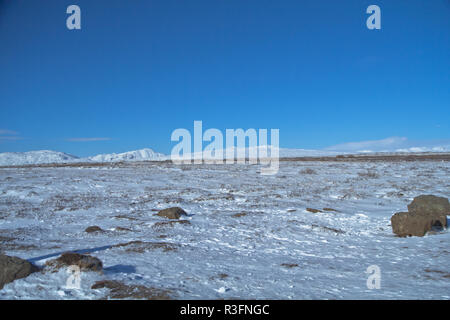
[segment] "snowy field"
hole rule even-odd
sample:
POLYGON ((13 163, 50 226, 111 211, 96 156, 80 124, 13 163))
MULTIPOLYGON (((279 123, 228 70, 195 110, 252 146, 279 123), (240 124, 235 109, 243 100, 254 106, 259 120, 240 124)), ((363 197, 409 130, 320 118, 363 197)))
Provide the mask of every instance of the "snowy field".
POLYGON ((272 176, 259 175, 260 165, 176 165, 164 162, 156 163, 75 167, 23 168, 0 168, 0 252, 27 259, 39 266, 67 251, 89 252, 104 263, 104 274, 88 272, 81 274, 81 289, 65 289, 68 273, 63 270, 56 272, 39 272, 8 284, 0 292, 0 299, 100 299, 108 295, 108 289, 90 289, 94 282, 101 280, 119 280, 124 283, 168 290, 173 299, 450 299, 450 231, 424 237, 400 238, 394 236, 390 224, 391 214, 405 210, 413 197, 423 194, 450 197, 450 161, 378 162, 339 162, 281 161, 279 174, 272 176), (154 215, 159 209, 178 206, 189 213, 185 223, 167 223, 167 219, 154 215), (368 290, 366 268, 377 264, 381 270, 381 288, 368 290), (96 225, 106 232, 86 233, 85 228, 96 225))

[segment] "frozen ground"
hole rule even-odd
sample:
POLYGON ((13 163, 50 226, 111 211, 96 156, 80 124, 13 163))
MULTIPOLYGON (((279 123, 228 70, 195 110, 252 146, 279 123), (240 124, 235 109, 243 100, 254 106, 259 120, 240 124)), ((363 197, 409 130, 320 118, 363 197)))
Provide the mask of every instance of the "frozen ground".
POLYGON ((104 297, 108 291, 90 289, 95 281, 106 279, 119 280, 125 283, 170 290, 174 299, 353 299, 450 299, 450 231, 418 238, 397 238, 391 233, 390 218, 393 213, 404 210, 413 197, 422 194, 450 197, 450 161, 382 162, 322 162, 282 161, 278 175, 262 176, 258 165, 189 165, 179 166, 168 163, 109 165, 94 167, 26 168, 0 168, 0 252, 28 259, 39 265, 65 251, 83 250, 103 260, 105 274, 81 273, 81 290, 64 289, 68 275, 64 270, 57 273, 40 272, 6 285, 0 292, 0 299, 95 299, 104 297), (189 213, 188 223, 167 224, 165 219, 154 215, 156 210, 179 205, 189 213), (381 269, 381 289, 368 290, 366 268, 377 264, 381 269), (107 232, 93 234, 84 232, 87 226, 98 225, 107 232), (124 246, 112 246, 131 241, 143 242, 124 246), (306 208, 319 209, 324 212, 311 213, 306 208), (338 211, 324 211, 323 208, 331 208, 338 211))

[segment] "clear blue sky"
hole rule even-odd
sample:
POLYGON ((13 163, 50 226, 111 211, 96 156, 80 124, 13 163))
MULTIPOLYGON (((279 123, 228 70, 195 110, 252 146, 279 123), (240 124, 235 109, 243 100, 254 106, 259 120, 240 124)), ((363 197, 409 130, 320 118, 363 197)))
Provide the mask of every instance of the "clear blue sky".
POLYGON ((309 0, 304 1, 242 0, 157 0, 40 0, 0 0, 0 152, 50 149, 85 156, 99 153, 120 152, 148 147, 168 154, 174 144, 169 137, 175 128, 193 129, 193 120, 202 120, 205 128, 279 128, 281 147, 318 149, 350 141, 374 140, 397 136, 415 140, 450 139, 450 0, 369 1, 361 0, 309 0), (66 7, 72 4, 80 5, 82 14, 82 29, 71 31, 66 28, 66 7), (381 6, 382 30, 367 30, 365 10, 371 3, 381 6), (79 141, 80 138, 109 138, 101 141, 79 141))

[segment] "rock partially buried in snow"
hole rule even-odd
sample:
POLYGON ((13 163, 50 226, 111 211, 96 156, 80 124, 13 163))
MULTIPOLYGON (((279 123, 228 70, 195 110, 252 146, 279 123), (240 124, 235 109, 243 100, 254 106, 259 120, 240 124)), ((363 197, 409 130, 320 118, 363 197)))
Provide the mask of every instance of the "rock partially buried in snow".
POLYGON ((46 262, 46 265, 56 270, 64 267, 75 266, 79 267, 81 271, 89 271, 102 272, 103 266, 102 262, 98 258, 87 255, 70 252, 67 252, 62 254, 59 258, 52 260, 46 262))
POLYGON ((104 230, 97 226, 91 226, 87 228, 86 227, 85 232, 90 233, 100 232, 104 232, 104 230))
POLYGON ((395 214, 391 217, 391 221, 393 232, 397 235, 401 237, 414 236, 424 236, 428 232, 434 229, 438 229, 443 227, 445 223, 443 220, 437 217, 432 217, 419 214, 415 213, 405 212, 400 212, 395 214))
POLYGON ((23 259, 16 257, 9 256, 0 254, 0 289, 2 289, 5 284, 12 282, 17 279, 25 278, 32 273, 40 270, 35 266, 29 262, 23 259))
POLYGON ((394 214, 391 218, 391 223, 393 231, 395 234, 401 237, 412 236, 423 236, 430 231, 439 231, 447 227, 447 219, 446 215, 450 213, 450 204, 447 198, 432 196, 434 195, 422 195, 415 198, 408 207, 408 212, 401 212, 394 214))
POLYGON ((170 208, 164 209, 158 212, 157 215, 163 217, 165 217, 171 219, 178 219, 182 216, 186 216, 187 214, 182 208, 178 207, 172 207, 170 208))

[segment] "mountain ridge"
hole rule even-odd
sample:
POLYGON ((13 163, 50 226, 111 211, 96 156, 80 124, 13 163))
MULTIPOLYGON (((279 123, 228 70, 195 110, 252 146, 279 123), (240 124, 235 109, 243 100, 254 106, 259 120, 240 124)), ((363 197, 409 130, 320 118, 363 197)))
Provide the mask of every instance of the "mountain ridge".
MULTIPOLYGON (((23 152, 8 152, 0 153, 0 166, 9 166, 41 164, 85 162, 90 163, 128 162, 143 161, 161 161, 170 160, 172 156, 159 153, 149 148, 141 149, 120 153, 100 154, 89 157, 79 157, 63 152, 48 150, 42 150, 23 152)), ((426 150, 419 148, 402 149, 393 151, 376 152, 363 150, 354 152, 340 152, 327 150, 291 149, 289 148, 279 148, 279 158, 285 158, 308 157, 331 157, 339 155, 360 154, 358 155, 397 154, 434 153, 446 153, 450 150, 426 150)), ((198 159, 203 154, 199 153, 192 153, 185 155, 187 158, 198 159)), ((233 147, 231 152, 237 157, 237 148, 233 147)), ((245 148, 245 157, 249 157, 249 148, 245 148)), ((262 147, 256 147, 259 155, 262 147)), ((226 158, 227 150, 223 150, 225 155, 222 159, 226 158)), ((211 157, 205 156, 204 159, 211 159, 211 157)), ((269 146, 269 156, 271 154, 269 146)))

